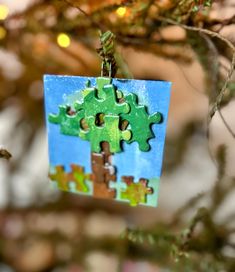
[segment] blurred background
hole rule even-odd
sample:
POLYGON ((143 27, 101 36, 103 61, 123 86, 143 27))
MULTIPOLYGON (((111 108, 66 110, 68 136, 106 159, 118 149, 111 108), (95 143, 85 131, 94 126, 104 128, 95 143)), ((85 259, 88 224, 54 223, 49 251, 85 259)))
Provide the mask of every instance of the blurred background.
POLYGON ((29 272, 51 271, 55 272, 70 271, 124 272, 173 271, 235 271, 235 76, 230 70, 235 41, 235 1, 171 0, 146 1, 142 0, 123 1, 107 0, 103 1, 59 0, 36 1, 32 0, 1 0, 0 5, 0 143, 1 147, 0 160, 0 272, 16 271, 29 272), (167 80, 173 83, 163 169, 160 188, 160 194, 157 208, 140 207, 132 208, 124 204, 58 192, 49 185, 48 170, 47 136, 45 128, 43 100, 43 73, 55 74, 99 76, 101 60, 95 49, 100 47, 98 30, 111 30, 116 36, 116 55, 119 69, 116 77, 132 77, 136 79, 146 79, 167 80), (208 113, 215 101, 230 71, 231 77, 226 87, 220 108, 208 123, 208 113), (218 38, 213 38, 211 34, 198 31, 199 27, 217 33, 218 38), (9 151, 13 157, 7 159, 9 151), (191 30, 187 26, 196 28, 191 30))

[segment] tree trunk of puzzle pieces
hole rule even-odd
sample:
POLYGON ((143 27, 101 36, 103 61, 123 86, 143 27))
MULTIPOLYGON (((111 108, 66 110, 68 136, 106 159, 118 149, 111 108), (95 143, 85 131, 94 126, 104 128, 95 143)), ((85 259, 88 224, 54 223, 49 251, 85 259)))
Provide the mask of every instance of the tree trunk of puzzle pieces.
POLYGON ((112 181, 116 182, 115 168, 111 163, 111 155, 112 155, 110 151, 109 145, 106 141, 101 144, 102 152, 100 153, 93 153, 91 154, 92 166, 92 174, 93 188, 94 196, 103 198, 105 197, 113 199, 115 196, 115 189, 110 189, 109 186, 109 182, 112 181))

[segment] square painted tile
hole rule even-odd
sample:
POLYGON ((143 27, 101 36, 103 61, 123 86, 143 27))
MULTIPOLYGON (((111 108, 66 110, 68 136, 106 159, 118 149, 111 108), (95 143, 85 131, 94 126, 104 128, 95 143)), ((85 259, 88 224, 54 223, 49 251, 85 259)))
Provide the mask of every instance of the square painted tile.
POLYGON ((48 135, 50 170, 49 176, 52 182, 61 190, 95 197, 113 199, 126 202, 133 206, 139 204, 153 206, 157 205, 159 182, 161 172, 170 96, 171 83, 162 81, 140 80, 130 80, 86 77, 45 75, 44 79, 46 120, 48 135))

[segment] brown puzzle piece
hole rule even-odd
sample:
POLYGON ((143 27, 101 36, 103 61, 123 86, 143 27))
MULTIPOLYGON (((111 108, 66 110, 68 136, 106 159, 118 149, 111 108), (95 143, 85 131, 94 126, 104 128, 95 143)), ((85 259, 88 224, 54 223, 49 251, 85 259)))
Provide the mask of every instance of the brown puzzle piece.
POLYGON ((114 198, 115 196, 115 189, 110 189, 108 185, 110 181, 116 181, 115 168, 111 163, 111 155, 109 148, 109 144, 105 142, 104 141, 101 145, 103 151, 100 153, 93 153, 91 154, 92 166, 92 176, 94 192, 94 196, 98 197, 107 198, 114 198))
POLYGON ((102 198, 113 199, 115 197, 116 193, 115 189, 109 189, 105 183, 95 183, 94 181, 93 186, 93 195, 98 198, 102 198))

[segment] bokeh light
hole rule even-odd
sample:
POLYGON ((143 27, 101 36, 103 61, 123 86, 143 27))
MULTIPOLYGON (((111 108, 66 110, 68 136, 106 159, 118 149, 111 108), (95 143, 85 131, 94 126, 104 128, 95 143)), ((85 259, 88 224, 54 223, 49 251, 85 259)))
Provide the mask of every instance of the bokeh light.
POLYGON ((9 13, 9 8, 6 6, 1 4, 0 7, 0 20, 5 20, 7 17, 9 13))
POLYGON ((7 32, 6 32, 5 28, 4 28, 0 26, 0 40, 4 39, 6 35, 7 32))
POLYGON ((71 43, 71 39, 70 38, 67 34, 63 33, 60 33, 57 37, 57 42, 59 46, 65 48, 69 47, 71 43))
POLYGON ((125 16, 127 11, 126 7, 120 7, 116 10, 116 14, 120 17, 124 17, 125 16))

